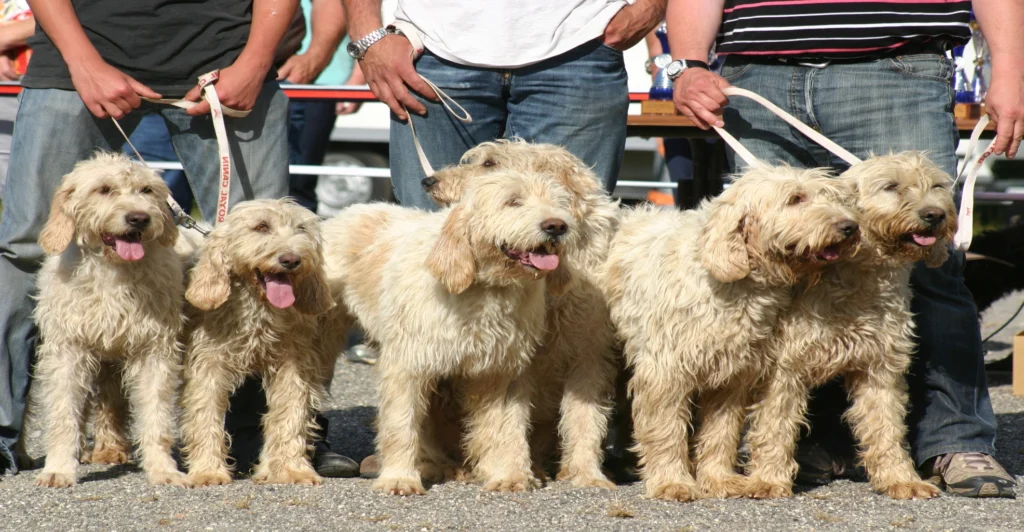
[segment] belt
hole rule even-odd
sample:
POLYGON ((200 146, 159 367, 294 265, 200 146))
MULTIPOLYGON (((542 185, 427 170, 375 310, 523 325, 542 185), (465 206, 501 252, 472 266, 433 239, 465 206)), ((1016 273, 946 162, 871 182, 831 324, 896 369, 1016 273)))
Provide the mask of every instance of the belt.
POLYGON ((775 65, 782 64, 790 66, 822 67, 832 64, 851 64, 864 63, 901 56, 926 54, 943 55, 952 47, 950 42, 942 40, 932 40, 925 42, 913 42, 895 48, 855 57, 802 56, 796 57, 788 56, 784 57, 776 56, 758 56, 738 54, 730 54, 727 58, 728 62, 775 65))

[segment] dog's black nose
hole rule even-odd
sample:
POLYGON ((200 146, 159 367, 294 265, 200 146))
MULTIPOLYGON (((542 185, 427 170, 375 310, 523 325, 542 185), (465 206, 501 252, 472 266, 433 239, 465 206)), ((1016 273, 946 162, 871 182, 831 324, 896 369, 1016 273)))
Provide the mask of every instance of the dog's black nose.
POLYGON ((568 227, 565 221, 555 218, 550 218, 542 222, 541 225, 542 230, 549 235, 555 237, 563 235, 568 231, 568 227))
POLYGON ((436 185, 438 181, 434 176, 428 176, 421 180, 421 184, 424 189, 429 189, 436 185))
POLYGON ((858 229, 858 225, 855 221, 851 220, 845 220, 835 224, 835 229, 847 238, 852 236, 856 233, 858 229))
POLYGON ((945 211, 939 208, 934 207, 931 207, 920 210, 918 213, 921 219, 930 225, 934 226, 944 221, 946 216, 945 211))
POLYGON ((147 227, 151 220, 150 216, 148 214, 141 212, 129 212, 125 217, 126 222, 133 228, 141 230, 147 227))
POLYGON ((292 270, 298 267, 301 263, 301 259, 298 255, 291 253, 287 253, 280 256, 278 260, 281 265, 288 270, 292 270))

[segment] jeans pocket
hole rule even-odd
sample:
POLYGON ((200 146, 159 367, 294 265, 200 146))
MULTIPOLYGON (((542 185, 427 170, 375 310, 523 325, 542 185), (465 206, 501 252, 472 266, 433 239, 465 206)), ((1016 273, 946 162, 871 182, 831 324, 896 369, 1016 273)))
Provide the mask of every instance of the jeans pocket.
POLYGON ((754 63, 748 62, 737 65, 732 64, 727 58, 721 69, 721 76, 728 81, 732 82, 747 73, 754 65, 754 63))
POLYGON ((599 47, 600 48, 602 48, 615 54, 619 56, 622 56, 624 52, 615 48, 614 48, 603 42, 602 41, 599 47))
POLYGON ((953 71, 951 63, 947 58, 936 54, 917 54, 913 55, 898 56, 883 60, 887 69, 905 76, 945 83, 951 83, 953 71))

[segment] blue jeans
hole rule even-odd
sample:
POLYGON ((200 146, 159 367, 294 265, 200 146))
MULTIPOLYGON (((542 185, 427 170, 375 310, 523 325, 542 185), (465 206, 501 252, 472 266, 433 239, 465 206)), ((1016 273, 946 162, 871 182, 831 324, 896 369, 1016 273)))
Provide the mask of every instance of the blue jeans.
MULTIPOLYGON (((734 85, 759 93, 859 157, 908 150, 927 150, 931 158, 949 173, 955 173, 958 135, 953 116, 954 93, 951 86, 952 64, 937 54, 920 54, 856 63, 832 64, 822 68, 759 63, 733 57, 728 58, 721 74, 734 85)), ((918 466, 938 455, 955 452, 994 453, 996 422, 987 388, 977 309, 963 280, 964 254, 954 252, 943 266, 932 270, 920 263, 915 266, 911 278, 918 349, 908 376, 911 399, 908 439, 918 466)), ((844 163, 754 102, 741 97, 733 97, 725 113, 726 128, 757 157, 768 162, 785 162, 795 166, 845 168, 844 163)), ((819 418, 836 418, 839 413, 824 411, 812 401, 811 409, 815 424, 819 418)), ((730 149, 730 166, 737 167, 730 149)))
MULTIPOLYGON (((420 99, 428 109, 427 116, 412 115, 417 134, 430 163, 435 169, 458 163, 464 152, 482 142, 516 136, 534 142, 561 145, 592 167, 610 192, 614 188, 624 153, 628 104, 628 86, 622 53, 595 40, 563 54, 531 66, 506 70, 468 67, 443 60, 427 51, 417 60, 416 71, 437 85, 470 113, 473 123, 463 124, 450 115, 441 104, 420 99)), ((436 208, 419 184, 425 176, 415 151, 409 126, 392 115, 390 134, 390 159, 394 192, 402 205, 431 209, 436 208)))
MULTIPOLYGON (((149 162, 173 162, 178 161, 167 125, 159 114, 148 114, 143 116, 138 125, 130 136, 131 142, 139 152, 143 159, 149 162)), ((165 170, 162 174, 163 179, 170 189, 174 199, 186 212, 190 212, 194 197, 191 188, 183 170, 165 170)), ((121 148, 125 154, 134 158, 134 154, 130 146, 126 144, 121 148)))
MULTIPOLYGON (((290 102, 288 135, 289 147, 289 163, 299 165, 322 165, 325 157, 336 118, 334 101, 322 100, 296 100, 290 102)), ((316 186, 319 176, 313 175, 292 174, 289 178, 289 194, 301 205, 315 212, 317 208, 316 186)))
MULTIPOLYGON (((0 388, 0 462, 10 462, 10 450, 19 438, 30 379, 30 369, 37 333, 32 318, 35 275, 44 256, 36 240, 48 214, 52 196, 63 175, 71 171, 76 162, 87 158, 97 149, 120 151, 124 141, 111 120, 97 120, 86 109, 76 92, 52 89, 25 89, 20 96, 20 107, 14 129, 8 178, 3 197, 3 212, 0 221, 0 388)), ((275 82, 268 82, 264 87, 252 112, 245 118, 227 120, 232 150, 232 172, 231 203, 254 198, 277 198, 287 195, 287 145, 286 141, 287 99, 275 82)), ((219 172, 217 144, 210 117, 189 117, 182 109, 154 104, 145 104, 119 122, 130 136, 145 114, 159 113, 168 125, 174 149, 191 179, 203 217, 210 221, 215 218, 219 172)))

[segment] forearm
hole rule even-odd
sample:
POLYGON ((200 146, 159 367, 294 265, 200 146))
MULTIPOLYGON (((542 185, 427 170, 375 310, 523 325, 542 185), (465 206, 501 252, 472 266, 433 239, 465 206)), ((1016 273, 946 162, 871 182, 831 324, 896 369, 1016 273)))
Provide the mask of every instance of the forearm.
POLYGON ((1007 73, 1015 73, 1019 76, 1024 74, 1024 24, 1024 0, 973 0, 973 9, 991 53, 993 77, 1007 73))
POLYGON ((283 36, 291 24, 298 6, 298 0, 253 0, 252 13, 252 21, 248 40, 236 62, 250 65, 260 70, 269 71, 276 51, 283 36))
POLYGON ((383 25, 381 14, 381 0, 344 0, 344 8, 347 18, 349 27, 348 34, 353 41, 360 39, 383 25))
POLYGON ((21 47, 25 46, 28 38, 32 36, 34 32, 35 22, 32 18, 16 21, 0 26, 0 49, 4 50, 21 47))
POLYGON ((315 58, 323 69, 328 64, 336 52, 344 34, 346 22, 341 0, 313 0, 310 14, 312 35, 309 46, 305 53, 315 58))
POLYGON ((34 16, 62 56, 66 64, 73 66, 80 65, 98 60, 103 60, 87 36, 78 19, 70 0, 30 0, 29 4, 34 16))
POLYGON ((724 6, 724 0, 669 0, 666 15, 669 46, 673 58, 706 61, 720 28, 724 6))

